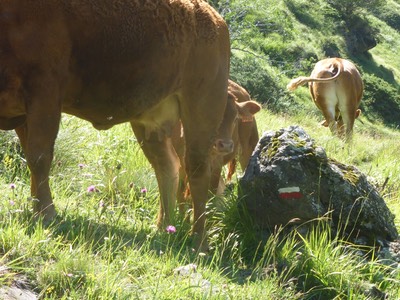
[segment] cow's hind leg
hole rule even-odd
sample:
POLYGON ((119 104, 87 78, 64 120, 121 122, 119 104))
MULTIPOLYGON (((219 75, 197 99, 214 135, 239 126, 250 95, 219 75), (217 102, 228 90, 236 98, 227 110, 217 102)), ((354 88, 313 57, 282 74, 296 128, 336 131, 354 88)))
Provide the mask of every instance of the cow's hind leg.
MULTIPOLYGON (((45 118, 36 109, 32 109, 32 113, 27 117, 27 123, 22 126, 15 129, 26 157, 27 163, 31 173, 31 195, 34 202, 34 213, 38 216, 42 216, 44 221, 50 221, 57 214, 52 199, 49 184, 49 174, 53 156, 54 143, 57 135, 61 113, 58 107, 54 107, 54 111, 45 118)), ((51 105, 48 105, 47 109, 51 109, 51 105)))
POLYGON ((322 111, 325 119, 325 121, 330 130, 333 135, 337 135, 338 133, 338 125, 335 118, 335 110, 331 108, 328 108, 322 111))
POLYGON ((179 168, 179 177, 177 198, 178 206, 180 214, 184 217, 186 222, 190 222, 190 217, 188 213, 189 209, 191 208, 191 204, 189 200, 190 196, 190 190, 188 186, 188 182, 185 169, 184 154, 185 150, 185 146, 184 135, 182 125, 180 121, 173 129, 172 134, 172 142, 175 150, 179 158, 180 165, 179 168))
POLYGON ((337 135, 338 133, 337 123, 336 116, 336 109, 338 101, 335 89, 329 86, 322 85, 323 89, 320 88, 321 84, 318 85, 320 94, 315 100, 317 106, 322 112, 325 119, 326 124, 330 130, 333 135, 337 135))
POLYGON ((337 120, 337 133, 339 137, 340 138, 344 140, 345 138, 345 123, 344 123, 342 115, 340 114, 337 120))
MULTIPOLYGON (((346 106, 341 103, 340 108, 339 108, 341 112, 340 115, 340 124, 342 129, 341 132, 341 138, 346 142, 351 142, 352 138, 354 124, 356 116, 356 114, 360 114, 359 113, 355 108, 346 106)), ((351 100, 346 100, 348 101, 344 103, 347 103, 351 100)))
POLYGON ((157 222, 157 226, 161 229, 168 225, 172 224, 174 220, 176 199, 178 185, 179 169, 179 160, 172 144, 171 138, 164 134, 160 134, 160 132, 154 131, 149 134, 149 129, 145 127, 145 125, 139 123, 131 122, 132 128, 138 140, 145 155, 151 164, 155 171, 160 194, 160 204, 157 222))

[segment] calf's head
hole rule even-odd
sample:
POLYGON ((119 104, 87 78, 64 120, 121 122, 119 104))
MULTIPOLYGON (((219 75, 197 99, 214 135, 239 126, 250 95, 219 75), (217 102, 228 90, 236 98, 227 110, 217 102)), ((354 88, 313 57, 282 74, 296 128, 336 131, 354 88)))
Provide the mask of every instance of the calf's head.
POLYGON ((222 155, 226 155, 232 153, 239 143, 238 128, 244 126, 241 124, 253 124, 254 120, 254 114, 261 110, 261 106, 257 102, 253 101, 238 102, 236 97, 232 94, 228 92, 228 100, 224 115, 223 120, 219 128, 218 135, 214 145, 214 149, 217 154, 222 155))

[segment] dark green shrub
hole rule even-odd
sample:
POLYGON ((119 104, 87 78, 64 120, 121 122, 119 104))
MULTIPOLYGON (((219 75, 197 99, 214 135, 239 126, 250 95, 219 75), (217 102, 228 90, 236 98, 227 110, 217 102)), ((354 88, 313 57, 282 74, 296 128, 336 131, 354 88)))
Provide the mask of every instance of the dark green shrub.
POLYGON ((253 98, 262 103, 266 104, 269 109, 275 112, 280 112, 293 113, 299 110, 300 106, 297 104, 292 95, 287 92, 285 87, 278 78, 268 72, 267 69, 262 67, 262 63, 266 63, 258 58, 250 55, 242 58, 233 55, 231 61, 231 78, 235 81, 243 86, 250 94, 253 98))
POLYGON ((377 45, 379 31, 373 27, 365 16, 366 11, 377 11, 381 7, 383 7, 385 2, 382 0, 354 0, 350 1, 346 0, 327 0, 328 6, 324 11, 326 15, 345 39, 347 46, 347 51, 351 54, 362 54, 373 48, 377 45))
POLYGON ((342 18, 346 20, 359 13, 363 10, 375 10, 379 7, 381 7, 385 4, 385 0, 350 0, 352 1, 346 0, 327 0, 327 2, 331 7, 337 11, 342 18))
POLYGON ((327 39, 323 41, 321 47, 326 57, 341 57, 341 51, 337 44, 333 41, 331 39, 327 39))
POLYGON ((400 31, 400 15, 398 12, 387 9, 377 14, 378 18, 379 18, 387 23, 389 26, 398 31, 400 31))
POLYGON ((387 126, 394 127, 400 127, 400 98, 399 91, 395 87, 384 80, 371 74, 364 74, 363 79, 365 87, 365 90, 361 106, 363 113, 368 119, 372 121, 379 120, 387 126))
POLYGON ((299 22, 311 28, 313 28, 317 29, 321 27, 321 25, 312 14, 313 10, 314 3, 304 2, 299 2, 291 0, 285 0, 285 3, 288 8, 293 14, 299 22))
POLYGON ((346 29, 344 29, 344 35, 349 53, 356 54, 360 54, 364 53, 373 48, 377 45, 379 32, 376 28, 371 27, 367 20, 358 16, 353 16, 346 21, 346 29))
POLYGON ((285 44, 281 42, 271 43, 263 45, 262 52, 269 58, 269 62, 271 66, 277 67, 285 73, 288 78, 299 76, 310 73, 318 59, 317 54, 302 47, 298 45, 291 45, 285 44))

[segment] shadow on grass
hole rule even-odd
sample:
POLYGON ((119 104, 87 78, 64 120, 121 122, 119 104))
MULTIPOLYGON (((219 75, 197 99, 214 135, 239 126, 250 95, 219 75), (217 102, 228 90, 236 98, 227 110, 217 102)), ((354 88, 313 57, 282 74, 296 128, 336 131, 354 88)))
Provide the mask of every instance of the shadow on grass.
POLYGON ((112 244, 112 253, 116 253, 123 247, 139 249, 145 249, 145 251, 154 251, 157 253, 162 253, 169 250, 176 255, 180 252, 178 245, 190 247, 191 243, 191 239, 185 233, 186 228, 185 224, 181 224, 177 225, 178 230, 176 234, 172 235, 157 229, 155 226, 139 226, 133 222, 131 226, 120 226, 111 224, 106 222, 102 223, 97 220, 86 218, 82 216, 74 216, 68 215, 63 217, 59 215, 52 223, 48 225, 53 231, 53 235, 57 236, 61 236, 63 241, 71 244, 90 245, 90 249, 95 253, 101 249, 105 243, 112 244))
POLYGON ((39 221, 34 221, 33 214, 31 210, 26 207, 25 212, 18 215, 18 222, 26 224, 27 234, 31 236, 42 226, 51 231, 52 239, 61 241, 60 248, 69 247, 84 247, 89 252, 96 254, 102 251, 106 248, 112 257, 116 257, 124 248, 137 250, 145 254, 152 253, 158 257, 166 253, 180 261, 191 263, 197 259, 198 253, 192 249, 193 242, 190 233, 190 225, 177 214, 177 220, 175 224, 176 232, 170 234, 165 230, 158 229, 152 222, 152 220, 134 220, 130 223, 123 219, 123 225, 120 219, 124 217, 124 211, 116 212, 114 219, 109 218, 104 220, 98 216, 90 217, 79 215, 74 215, 69 213, 57 215, 54 220, 47 224, 38 224, 39 221))
POLYGON ((399 87, 399 83, 395 79, 393 71, 376 62, 370 53, 367 52, 362 55, 356 56, 351 57, 351 60, 361 67, 363 73, 373 74, 378 77, 382 79, 392 85, 398 88, 399 87))

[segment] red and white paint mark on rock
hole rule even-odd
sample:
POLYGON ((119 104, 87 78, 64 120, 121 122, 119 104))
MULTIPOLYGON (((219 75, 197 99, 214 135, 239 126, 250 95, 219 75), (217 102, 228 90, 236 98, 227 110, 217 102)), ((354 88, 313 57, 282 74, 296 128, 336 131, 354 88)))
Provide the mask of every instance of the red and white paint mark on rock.
POLYGON ((298 199, 302 197, 304 195, 300 192, 300 188, 298 187, 284 187, 286 188, 282 188, 278 189, 280 199, 298 199))

